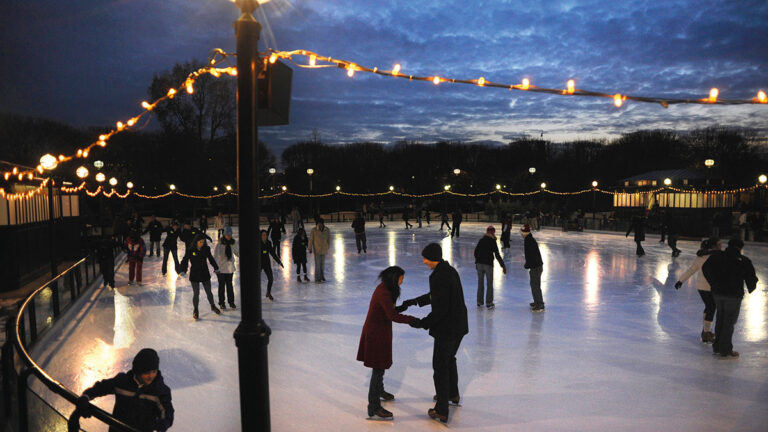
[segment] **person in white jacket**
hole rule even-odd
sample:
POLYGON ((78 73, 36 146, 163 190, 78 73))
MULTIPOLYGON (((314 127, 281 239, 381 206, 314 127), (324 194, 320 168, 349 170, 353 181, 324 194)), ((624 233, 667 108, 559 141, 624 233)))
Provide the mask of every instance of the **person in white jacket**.
POLYGON ((233 279, 233 275, 235 271, 235 257, 239 257, 238 248, 232 234, 232 228, 228 226, 223 228, 223 236, 218 242, 214 251, 214 260, 219 264, 218 281, 218 299, 221 310, 226 310, 225 293, 226 289, 226 299, 231 309, 236 309, 236 305, 234 300, 233 279))
POLYGON ((217 216, 215 217, 214 222, 214 227, 217 231, 217 240, 221 238, 223 234, 224 224, 224 220, 223 213, 219 212, 217 216))
POLYGON ((703 343, 714 343, 715 336, 712 332, 712 324, 716 310, 715 302, 710 287, 701 270, 703 265, 707 260, 712 252, 721 250, 722 246, 721 242, 716 236, 703 241, 694 261, 687 270, 683 273, 675 284, 675 288, 679 289, 693 274, 697 273, 695 285, 705 305, 703 316, 703 328, 701 334, 701 339, 703 343))

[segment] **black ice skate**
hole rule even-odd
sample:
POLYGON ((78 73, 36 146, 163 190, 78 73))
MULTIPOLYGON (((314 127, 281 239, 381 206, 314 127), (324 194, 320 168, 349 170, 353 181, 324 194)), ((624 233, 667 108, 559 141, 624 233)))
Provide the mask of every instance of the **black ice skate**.
POLYGON ((439 421, 443 423, 447 423, 448 419, 447 415, 440 414, 434 409, 429 409, 428 412, 428 416, 433 419, 439 421))
POLYGON ((221 314, 221 310, 218 309, 215 305, 211 305, 211 309, 215 314, 219 315, 221 314))
POLYGON ((236 308, 236 307, 235 303, 230 303, 229 305, 232 310, 235 310, 236 308))
MULTIPOLYGON (((460 403, 460 396, 458 395, 451 397, 448 398, 449 405, 461 406, 460 403)), ((433 397, 433 401, 437 401, 437 395, 434 395, 433 397)))
POLYGON ((395 399, 395 396, 392 394, 383 390, 382 391, 380 395, 380 398, 385 401, 391 401, 395 399))
POLYGON ((385 409, 381 407, 374 409, 368 409, 368 418, 371 420, 393 420, 393 414, 385 409))
POLYGON ((304 276, 304 281, 306 282, 310 282, 310 280, 306 274, 304 276))
POLYGON ((199 318, 199 314, 197 310, 194 310, 193 313, 193 319, 198 320, 199 318))

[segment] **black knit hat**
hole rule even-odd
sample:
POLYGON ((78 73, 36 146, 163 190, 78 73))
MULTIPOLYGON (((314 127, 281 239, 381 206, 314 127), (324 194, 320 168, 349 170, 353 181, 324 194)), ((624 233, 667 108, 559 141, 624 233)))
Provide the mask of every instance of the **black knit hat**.
POLYGON ((437 243, 430 243, 424 248, 422 252, 422 256, 428 260, 437 262, 442 261, 442 250, 441 246, 437 243))
POLYGON ((159 369, 159 357, 156 351, 150 348, 141 349, 134 358, 132 364, 132 369, 135 375, 159 369))

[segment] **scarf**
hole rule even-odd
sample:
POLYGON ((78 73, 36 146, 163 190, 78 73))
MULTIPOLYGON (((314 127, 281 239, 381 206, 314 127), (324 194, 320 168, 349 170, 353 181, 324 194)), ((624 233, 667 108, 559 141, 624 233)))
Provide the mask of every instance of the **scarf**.
POLYGON ((232 260, 232 255, 233 257, 231 246, 235 243, 235 239, 233 238, 229 240, 225 239, 227 238, 222 237, 220 240, 225 246, 225 254, 228 260, 232 260))

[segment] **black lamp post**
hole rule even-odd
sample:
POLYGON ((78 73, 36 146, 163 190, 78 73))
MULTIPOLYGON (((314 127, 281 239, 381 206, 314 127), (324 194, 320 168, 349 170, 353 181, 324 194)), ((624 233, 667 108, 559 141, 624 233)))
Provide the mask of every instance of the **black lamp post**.
POLYGON ((261 269, 259 223, 259 212, 257 164, 259 160, 257 145, 258 136, 256 115, 258 107, 257 82, 260 66, 258 47, 261 27, 252 14, 260 6, 257 0, 237 0, 236 4, 242 12, 240 17, 234 24, 237 43, 237 160, 238 205, 240 244, 240 275, 242 314, 241 321, 234 333, 238 353, 242 431, 271 431, 270 421, 267 347, 271 330, 262 319, 260 275, 261 269))

